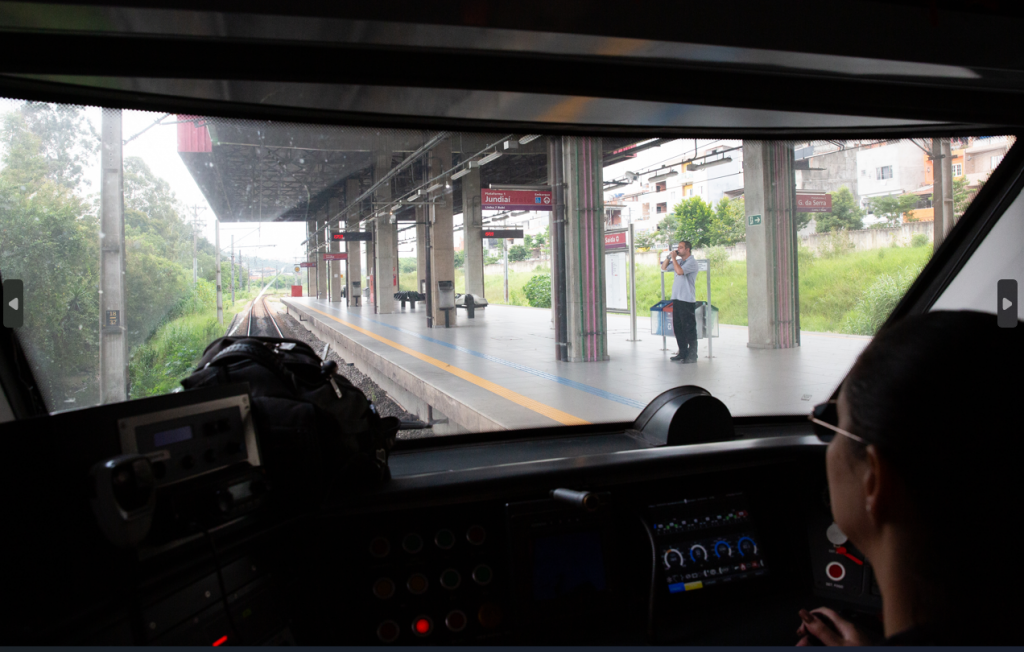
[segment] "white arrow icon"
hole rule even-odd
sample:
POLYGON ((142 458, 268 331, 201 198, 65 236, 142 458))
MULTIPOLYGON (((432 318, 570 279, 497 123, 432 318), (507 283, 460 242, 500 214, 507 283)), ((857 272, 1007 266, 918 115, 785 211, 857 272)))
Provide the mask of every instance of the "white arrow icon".
POLYGON ((9 302, 9 304, 14 310, 18 310, 19 308, 19 302, 18 298, 14 298, 13 300, 9 302))
POLYGON ((1003 299, 1002 297, 1002 308, 1003 310, 1007 310, 1011 307, 1013 306, 1013 302, 1009 300, 1010 299, 1004 297, 1003 299))

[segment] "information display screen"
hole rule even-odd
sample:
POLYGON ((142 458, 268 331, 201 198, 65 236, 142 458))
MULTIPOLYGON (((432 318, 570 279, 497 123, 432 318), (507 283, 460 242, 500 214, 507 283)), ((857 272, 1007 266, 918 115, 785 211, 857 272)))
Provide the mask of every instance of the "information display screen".
POLYGON ((707 497, 651 506, 653 517, 651 525, 656 543, 657 563, 661 572, 661 581, 669 593, 682 593, 741 581, 762 576, 767 572, 759 538, 753 526, 744 495, 738 492, 719 496, 707 497))
POLYGON ((191 426, 186 425, 181 427, 171 429, 154 433, 153 436, 153 448, 161 448, 176 443, 189 440, 193 438, 193 431, 191 426))
POLYGON ((534 541, 533 588, 534 600, 541 601, 599 593, 608 589, 601 532, 589 531, 541 536, 534 541))

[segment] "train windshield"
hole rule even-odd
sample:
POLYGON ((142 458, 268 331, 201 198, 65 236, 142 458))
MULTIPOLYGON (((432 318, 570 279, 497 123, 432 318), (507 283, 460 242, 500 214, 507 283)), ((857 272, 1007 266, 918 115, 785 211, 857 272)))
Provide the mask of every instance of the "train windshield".
POLYGON ((16 332, 50 411, 55 412, 173 392, 195 368, 206 346, 219 337, 255 335, 299 339, 332 360, 385 412, 415 424, 402 437, 631 421, 658 393, 682 385, 700 385, 725 402, 734 416, 798 414, 827 399, 1013 144, 1013 137, 985 136, 768 141, 705 138, 568 136, 514 132, 479 133, 313 125, 112 109, 0 99, 0 274, 22 283, 16 332))

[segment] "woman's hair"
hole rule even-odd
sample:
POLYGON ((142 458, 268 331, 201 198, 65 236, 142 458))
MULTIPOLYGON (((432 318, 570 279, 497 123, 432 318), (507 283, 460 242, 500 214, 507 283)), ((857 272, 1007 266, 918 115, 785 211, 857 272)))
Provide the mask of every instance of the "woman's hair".
POLYGON ((967 312, 935 312, 907 317, 880 332, 860 355, 843 385, 850 411, 852 431, 877 447, 880 456, 890 462, 908 490, 922 547, 917 571, 923 581, 945 588, 941 593, 984 591, 965 576, 978 572, 981 584, 1013 582, 1022 575, 1004 554, 1009 555, 1019 526, 1021 444, 1024 433, 1024 325, 1011 329, 998 328, 994 314, 967 312))

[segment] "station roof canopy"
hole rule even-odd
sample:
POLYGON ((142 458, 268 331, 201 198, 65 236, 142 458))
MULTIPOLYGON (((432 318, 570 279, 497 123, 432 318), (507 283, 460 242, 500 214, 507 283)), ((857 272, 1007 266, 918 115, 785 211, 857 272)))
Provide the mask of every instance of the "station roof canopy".
MULTIPOLYGON (((178 116, 178 153, 221 222, 305 221, 327 209, 329 200, 337 199, 342 207, 355 198, 345 197, 348 180, 357 180, 360 194, 373 185, 374 150, 390 151, 394 168, 425 146, 438 133, 426 131, 374 129, 178 116)), ((547 182, 547 138, 537 138, 512 150, 503 151, 503 156, 481 167, 481 187, 493 183, 535 185, 547 182)), ((517 139, 526 134, 472 134, 454 133, 449 137, 453 166, 471 158, 507 136, 517 139)), ((389 182, 391 198, 404 197, 423 184, 427 156, 422 152, 389 182)), ((603 138, 602 143, 606 164, 632 156, 635 150, 652 145, 652 139, 603 138)), ((452 197, 454 213, 462 212, 461 180, 454 180, 452 197)))

